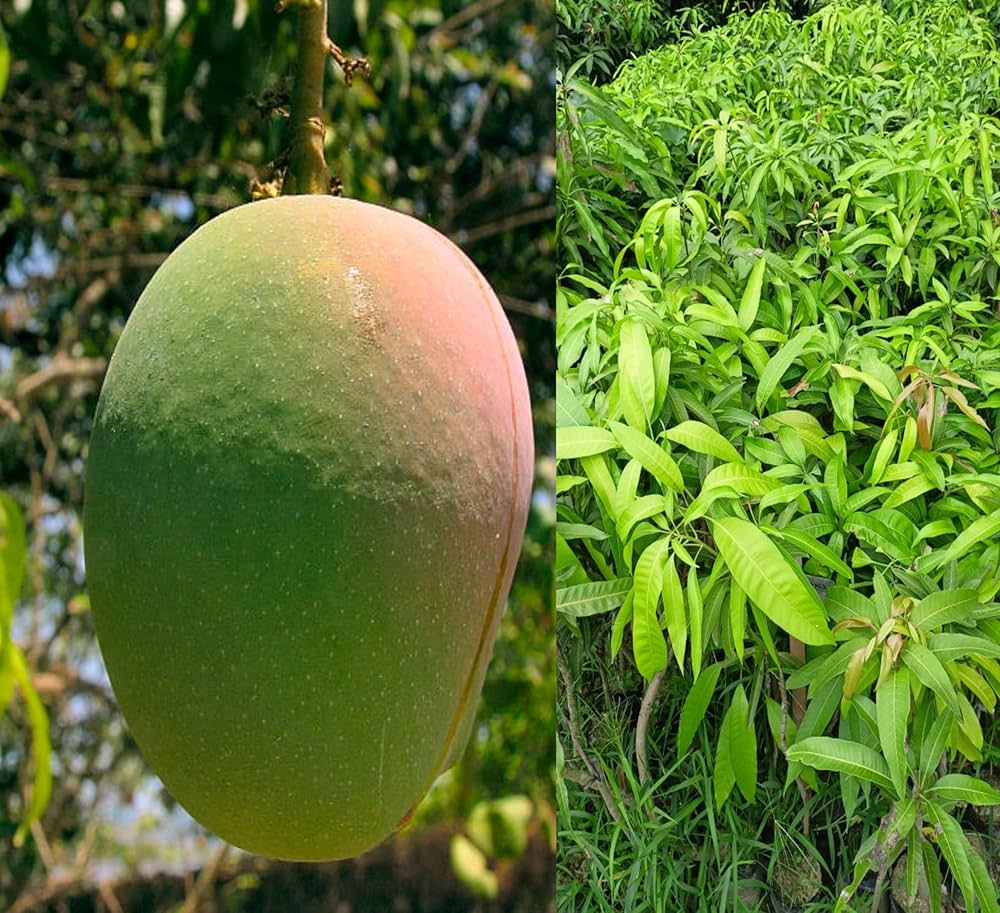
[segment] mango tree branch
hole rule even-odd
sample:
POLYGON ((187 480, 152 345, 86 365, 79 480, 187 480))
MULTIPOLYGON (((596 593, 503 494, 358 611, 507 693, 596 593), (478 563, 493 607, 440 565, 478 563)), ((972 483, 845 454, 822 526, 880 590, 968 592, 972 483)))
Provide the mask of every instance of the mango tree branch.
POLYGON ((292 97, 290 123, 292 133, 288 167, 282 188, 282 195, 301 194, 326 194, 329 190, 329 178, 324 155, 324 139, 325 131, 322 120, 324 75, 329 41, 326 30, 327 20, 327 0, 280 0, 276 8, 278 13, 291 6, 298 6, 298 56, 292 97))

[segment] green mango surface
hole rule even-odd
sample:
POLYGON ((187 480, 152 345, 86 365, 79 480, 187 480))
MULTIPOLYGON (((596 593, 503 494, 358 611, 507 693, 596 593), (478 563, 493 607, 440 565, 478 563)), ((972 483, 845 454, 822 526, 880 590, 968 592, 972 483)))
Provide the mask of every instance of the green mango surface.
POLYGON ((465 255, 443 236, 414 219, 373 205, 330 197, 298 196, 256 202, 228 211, 201 227, 163 263, 140 298, 109 364, 90 443, 85 509, 85 553, 92 608, 103 656, 122 711, 141 750, 176 799, 207 828, 246 850, 285 859, 316 860, 357 856, 392 833, 464 747, 522 541, 533 476, 533 443, 528 391, 516 343, 493 291, 465 255))

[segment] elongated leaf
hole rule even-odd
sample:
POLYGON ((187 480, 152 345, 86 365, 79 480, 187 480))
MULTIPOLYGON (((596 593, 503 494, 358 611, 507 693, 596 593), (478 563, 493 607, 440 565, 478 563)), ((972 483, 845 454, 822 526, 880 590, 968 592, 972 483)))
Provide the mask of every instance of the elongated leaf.
POLYGON ((665 432, 667 438, 693 451, 710 455, 726 462, 741 463, 742 458, 734 446, 716 430, 699 421, 690 420, 682 422, 665 432))
POLYGON ((940 567, 963 556, 976 545, 982 542, 991 541, 1000 533, 1000 509, 976 520, 963 530, 943 552, 933 554, 926 563, 927 569, 932 570, 940 567))
POLYGON ((825 614, 814 590, 797 574, 774 543, 754 524, 738 518, 723 518, 712 521, 713 535, 727 565, 734 578, 758 608, 784 630, 807 644, 831 644, 835 641, 827 625, 825 614))
POLYGON ((942 633, 932 635, 928 640, 928 647, 942 663, 976 654, 993 659, 1000 659, 1000 644, 982 637, 953 633, 942 633))
POLYGON ((949 623, 971 623, 973 610, 978 603, 977 592, 972 589, 952 589, 932 593, 920 601, 910 614, 910 621, 917 627, 925 631, 929 631, 949 623))
POLYGON ((828 737, 815 736, 796 743, 789 748, 787 754, 788 759, 800 762, 815 769, 839 772, 866 780, 889 790, 894 789, 888 766, 882 756, 872 749, 860 743, 828 737))
POLYGON ((668 453, 643 433, 618 422, 614 422, 610 425, 611 431, 622 447, 663 485, 681 492, 684 488, 684 481, 679 469, 668 453))
POLYGON ((587 617, 612 611, 622 605, 626 596, 633 586, 632 578, 620 578, 612 580, 591 582, 557 589, 556 598, 556 611, 572 617, 587 617))
POLYGON ((852 580, 854 576, 853 570, 827 546, 805 532, 795 527, 785 527, 779 531, 780 536, 786 541, 800 549, 826 567, 852 580))
POLYGON ((721 807, 735 783, 747 800, 752 802, 755 795, 757 766, 756 739, 752 723, 748 718, 748 704, 742 684, 737 689, 722 722, 715 764, 725 770, 725 775, 720 779, 717 774, 715 789, 716 806, 721 807))
POLYGON ((1000 906, 997 899, 997 887, 984 861, 966 839, 967 858, 969 863, 971 879, 982 909, 983 913, 1000 913, 1000 906))
POLYGON ((620 375, 621 404, 628 424, 633 428, 643 432, 649 427, 655 398, 655 379, 652 352, 644 322, 639 318, 632 317, 621 322, 620 329, 620 347, 618 356, 620 375))
POLYGON ((904 646, 901 656, 905 664, 920 681, 944 700, 949 709, 957 716, 961 716, 961 710, 955 691, 947 674, 937 657, 927 648, 912 640, 904 646))
POLYGON ((910 706, 910 692, 909 673, 905 667, 899 667, 890 672, 877 691, 876 703, 879 737, 885 759, 888 765, 897 796, 900 800, 906 796, 907 769, 905 744, 910 706))
POLYGON ((921 786, 926 787, 932 780, 934 773, 945 751, 955 717, 950 711, 946 710, 937 715, 924 737, 919 756, 920 776, 921 786))
POLYGON ((746 611, 746 596, 745 592, 736 580, 732 579, 730 585, 729 612, 732 637, 734 646, 738 659, 742 662, 745 647, 746 611))
POLYGON ((674 655, 680 669, 683 670, 688 628, 683 593, 677 569, 674 555, 670 555, 663 572, 663 592, 664 618, 674 655))
POLYGON ((843 531, 854 534, 861 540, 896 560, 905 561, 910 557, 912 539, 908 540, 905 533, 896 525, 892 525, 876 512, 868 513, 857 511, 848 515, 843 522, 843 531))
POLYGON ((926 817, 935 826, 938 844, 963 895, 966 910, 973 910, 975 890, 967 854, 972 850, 958 822, 939 805, 935 802, 929 800, 925 805, 926 817))
POLYGON ((575 392, 561 376, 556 375, 556 422, 558 427, 585 426, 589 425, 591 420, 585 408, 581 403, 575 392))
POLYGON ((677 736, 677 749, 679 758, 686 754, 713 698, 722 665, 717 663, 704 669, 690 689, 682 707, 677 736))
POLYGON ((759 306, 766 266, 766 260, 762 255, 754 265, 743 293, 738 313, 740 326, 745 330, 749 330, 755 320, 759 306))
POLYGON ((693 676, 696 680, 700 676, 703 653, 703 605, 702 594, 696 567, 692 567, 688 569, 686 591, 690 633, 690 643, 692 670, 693 676))
POLYGON ((33 823, 40 818, 48 803, 51 793, 52 780, 51 765, 51 747, 48 716, 44 706, 36 691, 25 659, 18 647, 13 644, 12 651, 14 674, 23 695, 31 728, 34 771, 30 803, 18 826, 13 842, 16 847, 23 845, 33 823))
POLYGON ((706 477, 702 487, 702 493, 708 492, 716 488, 728 488, 740 493, 753 496, 759 496, 782 487, 782 481, 765 476, 758 471, 742 463, 726 463, 716 467, 706 477))
POLYGON ((658 607, 662 589, 664 558, 669 541, 668 537, 663 537, 646 548, 638 560, 635 572, 634 599, 632 626, 634 655, 638 671, 648 680, 667 666, 666 644, 658 616, 658 607))
POLYGON ((801 330, 794 336, 769 359, 760 379, 755 398, 758 413, 762 412, 765 405, 777 388, 783 376, 802 353, 818 331, 817 327, 808 327, 801 330))
POLYGON ((934 797, 945 801, 966 802, 973 805, 982 806, 1000 805, 1000 792, 988 783, 980 779, 964 774, 951 773, 940 777, 928 791, 934 797))
POLYGON ((556 455, 558 460, 565 460, 595 455, 617 448, 618 442, 613 434, 606 429, 587 426, 569 426, 556 428, 556 455))

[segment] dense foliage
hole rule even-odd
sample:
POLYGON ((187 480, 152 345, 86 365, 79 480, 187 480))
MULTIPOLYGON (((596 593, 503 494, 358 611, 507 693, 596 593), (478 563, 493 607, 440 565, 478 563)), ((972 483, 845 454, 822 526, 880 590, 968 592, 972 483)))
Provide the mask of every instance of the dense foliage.
MULTIPOLYGON (((112 2, 17 0, 0 5, 0 66, 0 468, 3 583, 0 592, 0 748, 0 908, 42 910, 75 894, 74 909, 94 909, 142 893, 142 910, 173 907, 211 848, 150 777, 121 722, 99 660, 87 604, 79 519, 86 445, 100 379, 128 313, 156 266, 200 223, 250 198, 252 181, 268 182, 287 142, 285 127, 294 51, 294 10, 281 17, 259 0, 112 2), (51 769, 51 801, 43 802, 51 769)), ((538 490, 522 561, 485 689, 478 732, 461 764, 433 794, 412 834, 428 823, 473 835, 478 803, 520 793, 532 798, 532 838, 545 850, 546 797, 551 795, 554 668, 552 661, 550 482, 553 402, 552 278, 553 162, 551 11, 535 0, 476 3, 379 1, 331 5, 329 33, 348 54, 369 56, 373 76, 347 84, 332 63, 326 80, 327 157, 346 194, 414 213, 463 245, 498 292, 518 335, 532 387, 540 461, 538 490)), ((399 848, 398 880, 433 877, 438 894, 473 900, 469 889, 456 882, 445 845, 422 857, 399 848)), ((247 863, 230 856, 209 869, 197 897, 208 904, 218 881, 231 910, 257 903, 253 879, 223 877, 247 863)), ((535 880, 517 884, 515 862, 489 857, 499 879, 497 909, 535 908, 545 867, 534 866, 535 880)))
POLYGON ((994 713, 1000 689, 1000 330, 995 289, 1000 272, 1000 57, 992 24, 962 2, 831 3, 801 20, 775 7, 734 17, 623 65, 615 80, 602 89, 578 78, 565 83, 560 104, 559 233, 564 266, 557 295, 558 399, 557 605, 567 693, 563 770, 592 788, 603 775, 580 756, 586 740, 611 737, 609 763, 628 767, 592 818, 578 786, 561 793, 561 905, 566 909, 719 909, 770 902, 736 887, 739 879, 769 883, 782 904, 868 908, 888 886, 902 909, 940 909, 960 897, 965 909, 997 910, 999 762, 994 713), (587 872, 574 843, 594 858, 629 877, 587 872), (672 852, 686 865, 657 870, 650 860, 672 852), (634 725, 636 680, 650 684, 634 725), (647 906, 628 904, 642 883, 647 906))

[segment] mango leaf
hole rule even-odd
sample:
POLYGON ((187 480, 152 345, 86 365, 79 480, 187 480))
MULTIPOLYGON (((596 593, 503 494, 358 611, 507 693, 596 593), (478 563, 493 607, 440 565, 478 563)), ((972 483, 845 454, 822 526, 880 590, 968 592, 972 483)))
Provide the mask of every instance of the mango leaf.
POLYGON ((589 426, 556 427, 556 454, 557 460, 565 460, 596 455, 618 447, 618 442, 613 434, 606 429, 589 426))
POLYGON ((925 812, 927 818, 935 827, 937 842, 962 893, 966 910, 974 909, 975 888, 969 863, 968 855, 972 850, 967 841, 957 820, 949 814, 935 801, 926 801, 925 812))
POLYGON ((683 670, 688 628, 688 622, 686 617, 683 593, 673 553, 666 562, 663 574, 663 592, 664 618, 674 655, 680 669, 683 670))
POLYGON ((902 650, 901 656, 905 664, 921 683, 936 693, 956 716, 961 717, 961 710, 955 690, 939 659, 927 648, 910 639, 902 650))
POLYGON ((749 718, 748 702, 742 685, 734 693, 733 699, 725 715, 721 726, 716 758, 715 800, 717 808, 721 808, 735 783, 748 801, 752 802, 755 796, 757 773, 756 738, 753 725, 749 718), (721 778, 718 773, 720 767, 724 772, 721 778))
POLYGON ((801 330, 794 336, 769 359, 761 376, 755 396, 755 401, 758 413, 762 413, 765 405, 776 390, 784 375, 812 340, 818 331, 818 327, 810 326, 801 330))
POLYGON ((972 589, 950 589, 932 593, 920 601, 910 614, 910 621, 921 630, 928 631, 953 622, 967 624, 972 622, 972 612, 978 602, 977 592, 972 589))
POLYGON ((703 653, 703 606, 702 593, 696 567, 692 566, 688 571, 686 589, 690 634, 692 673, 695 680, 700 676, 703 653))
POLYGON ((632 578, 619 578, 614 580, 591 582, 556 589, 556 611, 571 617, 586 617, 608 612, 620 607, 633 585, 632 578))
MULTIPOLYGON (((857 511, 848 515, 843 522, 843 530, 848 533, 853 533, 861 540, 894 559, 904 561, 911 557, 912 538, 908 539, 905 530, 900 528, 899 524, 887 522, 887 517, 878 515, 882 512, 866 512, 857 511)), ((884 513, 891 514, 891 510, 884 513)))
POLYGON ((30 832, 31 825, 40 818, 50 798, 52 782, 51 761, 51 746, 48 717, 45 708, 36 691, 26 662, 19 648, 14 644, 11 653, 13 660, 14 675, 25 701, 28 719, 31 728, 34 769, 30 802, 14 836, 14 847, 21 847, 30 832))
POLYGON ((585 408, 580 401, 575 392, 558 373, 556 379, 556 422, 558 427, 585 426, 589 425, 591 420, 585 408))
POLYGON ((852 580, 854 576, 853 570, 827 546, 805 532, 795 527, 786 527, 778 531, 782 539, 801 550, 827 568, 852 580))
POLYGON ((679 469, 671 457, 662 448, 643 433, 619 422, 611 422, 610 427, 613 435, 630 456, 634 458, 664 486, 672 488, 679 492, 684 490, 684 481, 679 469))
POLYGON ((860 743, 823 736, 814 736, 792 745, 787 752, 787 756, 790 761, 796 761, 818 770, 834 771, 860 778, 889 790, 894 789, 888 766, 882 756, 872 749, 860 743))
POLYGON ((976 545, 980 543, 994 540, 1000 531, 1000 509, 986 516, 977 519, 964 529, 944 551, 935 553, 923 562, 924 568, 929 571, 933 570, 956 560, 964 555, 976 545))
POLYGON ((766 266, 766 259, 761 255, 754 265, 743 293, 738 313, 739 323, 744 330, 748 331, 756 318, 761 295, 766 266))
POLYGON ((713 698, 722 665, 717 663, 704 669, 691 687, 682 707, 677 736, 678 759, 686 754, 713 698))
POLYGON ((927 644, 932 653, 943 663, 975 654, 990 658, 1000 659, 1000 644, 982 637, 955 633, 932 634, 927 644))
POLYGON ((618 355, 621 404, 627 422, 632 428, 645 432, 651 420, 655 397, 655 379, 652 352, 644 323, 640 318, 630 317, 620 323, 620 346, 618 355))
POLYGON ((713 456, 725 462, 742 463, 742 458, 734 446, 716 430, 701 422, 692 420, 679 423, 665 432, 667 438, 693 451, 713 456))
POLYGON ((753 496, 759 496, 782 487, 781 481, 766 476, 754 469, 742 463, 725 463, 714 468, 705 478, 702 488, 702 494, 718 487, 728 488, 743 494, 753 496))
POLYGON ((639 558, 635 571, 634 600, 632 627, 634 656, 639 673, 648 680, 666 667, 668 658, 666 644, 658 615, 658 608, 663 582, 663 561, 669 542, 668 537, 662 537, 647 547, 639 558))
POLYGON ((775 544, 757 526, 743 519, 729 517, 711 521, 713 536, 733 577, 759 609, 784 630, 805 643, 817 645, 834 643, 834 638, 827 625, 825 613, 814 590, 797 574, 775 544))
POLYGON ((964 802, 978 806, 1000 805, 1000 792, 988 783, 980 779, 964 774, 951 773, 940 777, 927 792, 934 797, 945 801, 964 802))
POLYGON ((910 692, 909 673, 905 667, 896 667, 886 678, 878 689, 876 695, 876 703, 879 737, 884 756, 889 768, 897 798, 901 799, 906 796, 907 767, 905 745, 910 707, 910 692))

